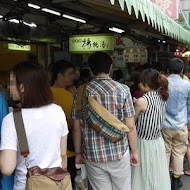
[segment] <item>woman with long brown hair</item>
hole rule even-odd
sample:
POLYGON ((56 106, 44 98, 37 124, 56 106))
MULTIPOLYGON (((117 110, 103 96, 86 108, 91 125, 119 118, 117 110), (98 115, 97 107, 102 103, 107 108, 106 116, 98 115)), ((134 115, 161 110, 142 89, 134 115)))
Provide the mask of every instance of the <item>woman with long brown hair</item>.
POLYGON ((164 141, 161 134, 161 131, 165 117, 165 113, 166 101, 169 97, 168 88, 168 81, 166 77, 157 71, 153 69, 149 69, 142 72, 140 79, 139 88, 146 94, 142 97, 135 101, 135 107, 136 113, 135 117, 137 129, 138 137, 138 146, 140 162, 139 166, 132 168, 132 190, 170 190, 171 188, 169 172, 167 165, 166 155, 165 150, 164 141))

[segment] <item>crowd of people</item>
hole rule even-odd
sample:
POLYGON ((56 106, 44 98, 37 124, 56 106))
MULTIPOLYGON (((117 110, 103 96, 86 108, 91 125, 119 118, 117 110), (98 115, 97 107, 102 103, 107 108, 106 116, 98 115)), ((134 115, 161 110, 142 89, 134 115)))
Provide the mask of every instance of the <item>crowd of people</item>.
POLYGON ((0 95, 0 122, 1 130, 0 155, 1 189, 6 190, 52 190, 58 188, 68 190, 75 188, 75 178, 77 174, 76 165, 85 165, 89 186, 83 189, 103 190, 178 190, 182 187, 181 176, 185 174, 190 176, 190 139, 190 82, 183 79, 184 62, 180 59, 176 58, 171 59, 167 66, 167 73, 163 74, 157 70, 149 68, 142 71, 135 85, 138 90, 138 99, 132 97, 129 86, 116 81, 116 72, 113 80, 110 76, 112 68, 112 58, 107 54, 100 51, 89 56, 88 64, 93 77, 87 68, 77 83, 75 79, 75 67, 69 62, 62 60, 52 64, 50 68, 51 76, 51 82, 45 69, 34 61, 28 61, 20 63, 13 68, 10 75, 10 93, 17 106, 8 115, 8 106, 2 92, 0 95), (184 172, 184 159, 186 153, 189 168, 184 172))

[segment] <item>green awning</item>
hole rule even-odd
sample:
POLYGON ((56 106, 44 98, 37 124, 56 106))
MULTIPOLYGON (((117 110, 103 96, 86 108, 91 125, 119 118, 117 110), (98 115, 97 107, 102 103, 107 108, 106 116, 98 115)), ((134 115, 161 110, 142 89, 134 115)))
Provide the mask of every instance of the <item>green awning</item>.
POLYGON ((116 1, 119 1, 122 10, 128 9, 127 10, 130 16, 131 15, 133 9, 137 20, 141 14, 143 22, 146 22, 154 28, 159 31, 176 40, 190 45, 190 31, 189 31, 185 29, 180 25, 172 19, 169 17, 156 6, 150 0, 110 0, 113 6, 114 5, 116 1))

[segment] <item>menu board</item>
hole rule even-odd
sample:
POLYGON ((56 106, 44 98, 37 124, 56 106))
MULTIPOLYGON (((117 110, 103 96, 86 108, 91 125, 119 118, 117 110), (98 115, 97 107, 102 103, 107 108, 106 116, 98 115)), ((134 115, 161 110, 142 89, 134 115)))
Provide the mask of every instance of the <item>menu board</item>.
POLYGON ((148 52, 146 48, 139 48, 133 47, 135 48, 127 48, 125 49, 123 55, 124 53, 124 59, 125 63, 146 63, 148 60, 148 52))

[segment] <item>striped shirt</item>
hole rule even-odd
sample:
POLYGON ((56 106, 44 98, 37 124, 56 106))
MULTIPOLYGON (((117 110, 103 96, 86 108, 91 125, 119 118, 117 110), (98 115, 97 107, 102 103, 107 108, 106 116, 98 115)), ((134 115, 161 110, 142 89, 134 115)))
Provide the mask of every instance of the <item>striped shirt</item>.
MULTIPOLYGON (((128 142, 127 135, 123 138, 115 143, 107 140, 96 131, 94 130, 91 122, 90 117, 86 112, 84 104, 81 113, 77 113, 76 103, 73 110, 73 119, 80 119, 81 129, 82 133, 83 151, 85 159, 96 162, 104 162, 118 160, 122 158, 128 149, 128 142)), ((123 121, 127 117, 131 117, 135 115, 132 98, 128 87, 115 81, 110 78, 96 78, 87 86, 86 91, 86 95, 92 97, 107 109, 111 113, 121 121, 123 121)))
POLYGON ((136 125, 137 129, 138 137, 147 140, 151 140, 159 138, 161 135, 161 130, 163 127, 163 125, 165 117, 166 102, 164 101, 159 93, 155 91, 151 92, 149 92, 143 96, 147 103, 147 110, 139 115, 136 125))

